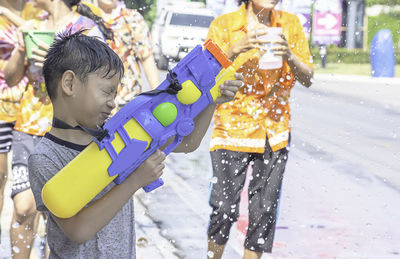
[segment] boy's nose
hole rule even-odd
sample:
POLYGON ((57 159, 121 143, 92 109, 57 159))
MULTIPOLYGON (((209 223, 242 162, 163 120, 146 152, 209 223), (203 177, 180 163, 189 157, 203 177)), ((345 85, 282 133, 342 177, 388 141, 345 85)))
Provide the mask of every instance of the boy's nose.
POLYGON ((116 106, 116 102, 115 99, 111 99, 113 100, 109 100, 107 103, 108 107, 109 107, 113 110, 116 106))

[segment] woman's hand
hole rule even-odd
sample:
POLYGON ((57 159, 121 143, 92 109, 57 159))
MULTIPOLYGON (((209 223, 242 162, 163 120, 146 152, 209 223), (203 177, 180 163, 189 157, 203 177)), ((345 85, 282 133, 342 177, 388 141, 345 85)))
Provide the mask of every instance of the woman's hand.
POLYGON ((34 23, 27 21, 29 22, 26 22, 22 25, 18 27, 17 32, 18 46, 18 50, 25 55, 26 52, 25 47, 24 33, 22 32, 27 31, 36 30, 37 28, 34 23))
POLYGON ((243 81, 243 75, 236 72, 235 77, 238 80, 228 80, 226 81, 220 86, 221 96, 214 101, 218 104, 220 104, 232 101, 234 98, 238 90, 243 84, 242 79, 243 81))
POLYGON ((262 36, 268 33, 268 27, 260 23, 255 24, 257 25, 252 26, 248 26, 247 32, 245 36, 233 44, 227 52, 228 57, 232 60, 234 60, 238 55, 247 51, 255 48, 263 51, 264 49, 263 45, 269 42, 261 37, 262 36))
POLYGON ((277 35, 279 35, 280 39, 273 41, 270 42, 275 45, 271 50, 273 51, 274 55, 279 56, 281 56, 285 61, 289 63, 292 58, 293 58, 293 54, 290 49, 288 43, 288 42, 284 34, 281 33, 277 35))
POLYGON ((34 64, 35 65, 39 67, 43 68, 43 64, 45 60, 45 58, 50 47, 49 45, 45 43, 38 40, 36 40, 38 45, 41 48, 39 49, 33 49, 32 52, 32 57, 34 64))

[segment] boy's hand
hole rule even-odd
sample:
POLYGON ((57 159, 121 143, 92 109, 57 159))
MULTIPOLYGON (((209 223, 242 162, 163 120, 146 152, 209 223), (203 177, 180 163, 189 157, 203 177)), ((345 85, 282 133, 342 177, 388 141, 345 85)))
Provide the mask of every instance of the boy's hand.
POLYGON ((238 80, 228 80, 223 83, 220 87, 221 95, 222 96, 218 98, 214 101, 218 104, 221 104, 227 102, 229 102, 233 100, 238 90, 243 84, 242 79, 243 81, 243 75, 238 73, 235 73, 235 78, 238 80))
POLYGON ((142 187, 147 185, 158 179, 162 174, 165 167, 163 163, 165 159, 165 155, 162 151, 158 149, 139 166, 133 173, 128 176, 128 180, 129 178, 133 184, 136 184, 142 187))

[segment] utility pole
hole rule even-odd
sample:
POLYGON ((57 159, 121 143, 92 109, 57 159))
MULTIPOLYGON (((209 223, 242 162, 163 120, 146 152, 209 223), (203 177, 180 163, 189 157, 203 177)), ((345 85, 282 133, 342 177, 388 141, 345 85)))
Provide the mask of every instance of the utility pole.
POLYGON ((353 49, 361 46, 363 42, 361 37, 363 36, 363 27, 365 8, 365 0, 349 0, 347 10, 347 18, 346 47, 349 49, 353 49))

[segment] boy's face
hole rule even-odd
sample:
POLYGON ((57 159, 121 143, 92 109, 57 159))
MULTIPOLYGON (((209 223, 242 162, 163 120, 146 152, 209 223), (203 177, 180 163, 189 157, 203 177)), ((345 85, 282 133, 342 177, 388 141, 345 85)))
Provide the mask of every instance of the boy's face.
POLYGON ((102 125, 106 119, 110 116, 111 112, 115 107, 115 99, 120 81, 120 74, 118 73, 111 78, 107 77, 103 77, 103 71, 99 71, 97 72, 89 73, 85 82, 78 80, 77 91, 74 98, 75 107, 71 107, 74 111, 75 118, 78 124, 86 127, 95 128, 102 125))

